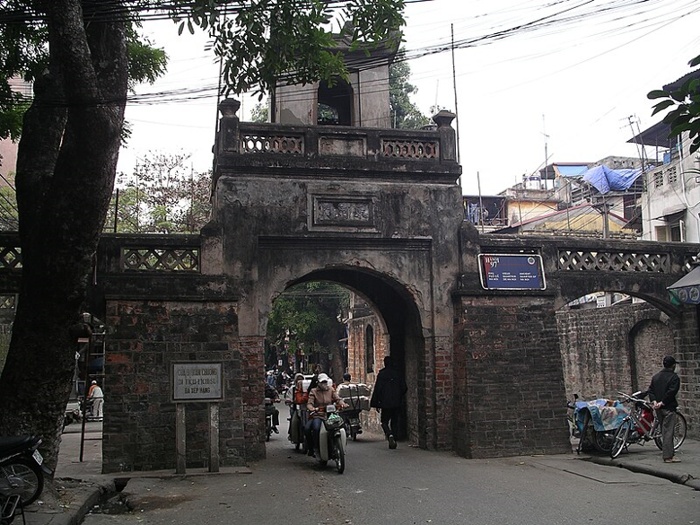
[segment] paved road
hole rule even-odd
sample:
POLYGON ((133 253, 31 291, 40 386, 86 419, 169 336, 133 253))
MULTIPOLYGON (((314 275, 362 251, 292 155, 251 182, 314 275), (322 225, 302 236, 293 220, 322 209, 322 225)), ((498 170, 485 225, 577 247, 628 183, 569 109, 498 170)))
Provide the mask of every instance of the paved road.
POLYGON ((91 514, 83 521, 87 525, 156 525, 191 523, 211 525, 292 523, 333 525, 420 524, 540 525, 633 523, 637 525, 659 525, 663 523, 698 523, 700 519, 700 492, 659 478, 633 472, 613 466, 594 464, 571 455, 509 458, 486 460, 467 460, 448 453, 428 452, 401 444, 393 452, 379 436, 363 436, 348 445, 346 473, 339 475, 331 468, 322 469, 312 459, 295 452, 282 434, 268 443, 268 459, 252 465, 248 474, 189 475, 185 478, 131 478, 122 494, 134 510, 126 514, 112 515, 91 514))

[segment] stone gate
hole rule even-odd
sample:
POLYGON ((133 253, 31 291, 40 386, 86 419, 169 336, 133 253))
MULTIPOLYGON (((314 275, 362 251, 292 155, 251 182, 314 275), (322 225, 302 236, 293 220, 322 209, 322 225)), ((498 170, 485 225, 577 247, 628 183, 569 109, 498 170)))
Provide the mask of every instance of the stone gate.
MULTIPOLYGON (((466 458, 569 451, 564 417, 565 379, 555 312, 572 299, 596 290, 620 291, 645 299, 671 328, 677 356, 683 361, 698 363, 696 312, 669 304, 665 288, 692 266, 700 246, 548 237, 481 235, 463 219, 451 115, 441 114, 437 131, 414 131, 243 123, 225 103, 217 141, 213 191, 214 215, 200 235, 168 237, 105 235, 100 245, 92 309, 107 321, 107 409, 104 424, 104 471, 124 471, 175 467, 175 408, 171 393, 171 366, 177 362, 221 362, 224 392, 220 403, 219 446, 222 464, 236 465, 265 456, 262 413, 263 348, 267 318, 275 298, 295 283, 318 280, 337 282, 365 298, 381 318, 391 355, 398 359, 410 386, 406 407, 407 440, 425 449, 453 449, 466 458), (489 290, 481 286, 477 255, 481 253, 535 254, 542 257, 547 283, 545 290, 489 290)), ((194 402, 187 405, 188 467, 207 465, 207 404, 194 402)), ((697 385, 697 369, 689 366, 683 381, 697 385)), ((694 387, 683 389, 688 402, 694 387)), ((698 415, 686 410, 691 421, 698 415)))

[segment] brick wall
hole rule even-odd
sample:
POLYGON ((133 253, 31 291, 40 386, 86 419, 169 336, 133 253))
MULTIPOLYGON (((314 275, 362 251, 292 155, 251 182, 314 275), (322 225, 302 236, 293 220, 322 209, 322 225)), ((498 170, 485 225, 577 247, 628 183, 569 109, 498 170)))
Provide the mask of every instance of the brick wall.
MULTIPOLYGON (((171 363, 175 361, 210 361, 223 363, 224 400, 220 404, 220 450, 222 465, 239 465, 264 455, 262 440, 262 418, 258 417, 263 396, 262 381, 262 339, 238 339, 238 320, 235 303, 226 302, 188 302, 108 301, 106 321, 111 330, 106 352, 105 414, 103 440, 103 472, 142 470, 175 469, 175 405, 171 400, 172 389, 170 379, 171 363)), ((208 462, 208 412, 206 403, 186 403, 187 467, 206 467, 208 462)))
POLYGON ((637 390, 646 390, 653 374, 660 370, 662 357, 667 354, 673 354, 681 364, 678 370, 682 383, 681 392, 679 396, 680 408, 688 420, 690 436, 698 437, 697 427, 700 375, 700 352, 697 346, 697 313, 694 307, 684 307, 678 316, 670 317, 648 303, 620 305, 599 309, 559 311, 556 315, 557 326, 561 346, 567 398, 571 399, 575 392, 583 399, 616 398, 618 390, 630 393, 637 390))
POLYGON ((564 398, 565 392, 559 345, 552 304, 549 298, 492 296, 462 296, 459 301, 456 323, 454 361, 455 392, 454 401, 454 449, 461 455, 472 458, 570 451, 565 420, 564 398))

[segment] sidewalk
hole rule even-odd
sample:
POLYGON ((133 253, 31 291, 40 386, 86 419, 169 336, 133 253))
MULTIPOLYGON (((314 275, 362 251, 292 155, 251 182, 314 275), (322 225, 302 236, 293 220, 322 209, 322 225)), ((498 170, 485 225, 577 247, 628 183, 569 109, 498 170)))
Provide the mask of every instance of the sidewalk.
MULTIPOLYGON (((69 426, 63 436, 53 491, 46 487, 39 501, 25 509, 26 525, 79 525, 87 513, 106 496, 118 492, 115 483, 121 478, 176 476, 173 471, 145 472, 103 475, 101 471, 101 454, 102 448, 100 423, 91 423, 86 426, 86 432, 83 450, 83 462, 80 461, 80 423, 69 426)), ((660 452, 652 441, 643 446, 633 445, 617 459, 613 460, 604 455, 573 454, 574 458, 599 465, 616 466, 632 471, 657 477, 700 490, 700 441, 686 440, 677 454, 681 463, 667 464, 663 462, 660 452)), ((223 468, 222 473, 243 473, 249 470, 223 468)), ((196 469, 187 475, 210 475, 196 469)), ((570 455, 552 457, 552 459, 572 459, 570 455)), ((21 516, 17 516, 14 523, 21 523, 21 516)), ((566 461, 567 466, 571 465, 571 461, 566 461)))
POLYGON ((696 490, 700 490, 700 441, 686 439, 674 456, 682 461, 678 463, 664 463, 660 451, 653 442, 648 442, 644 445, 630 445, 628 451, 624 452, 614 460, 607 456, 590 456, 591 461, 598 464, 618 466, 632 471, 666 479, 676 483, 691 487, 696 490))

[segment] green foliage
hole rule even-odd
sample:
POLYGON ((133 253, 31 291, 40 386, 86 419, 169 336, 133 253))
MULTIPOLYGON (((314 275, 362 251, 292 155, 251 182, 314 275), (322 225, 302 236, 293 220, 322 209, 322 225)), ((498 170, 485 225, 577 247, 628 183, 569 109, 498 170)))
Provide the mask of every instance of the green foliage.
POLYGON ((222 9, 227 0, 182 0, 174 4, 186 4, 191 7, 172 16, 181 33, 186 28, 193 33, 196 26, 208 31, 213 40, 216 55, 223 58, 223 77, 226 84, 225 95, 242 93, 253 90, 259 93, 269 92, 280 80, 294 84, 307 84, 321 79, 331 81, 334 76, 347 77, 347 71, 341 55, 333 50, 334 46, 333 36, 327 29, 331 23, 337 22, 344 29, 340 31, 352 39, 351 47, 370 49, 381 42, 389 41, 397 46, 400 39, 399 29, 404 22, 402 14, 404 0, 347 0, 333 3, 320 0, 253 0, 224 17, 222 9))
POLYGON ((259 101, 253 108, 251 112, 251 122, 260 123, 264 123, 269 122, 269 99, 264 99, 266 100, 259 101))
MULTIPOLYGON (((670 137, 676 137, 687 131, 691 141, 690 150, 691 154, 700 149, 700 73, 693 78, 688 79, 679 88, 654 90, 648 93, 647 97, 652 100, 663 99, 654 105, 652 115, 671 109, 663 118, 663 122, 671 126, 670 137)), ((700 55, 688 62, 691 68, 700 65, 700 55)))
POLYGON ((133 87, 136 83, 146 82, 153 84, 158 78, 164 74, 167 68, 168 57, 165 51, 161 48, 156 48, 148 38, 140 36, 132 27, 129 32, 127 44, 129 61, 129 71, 130 87, 133 87))
POLYGON ((277 298, 268 320, 267 333, 268 341, 279 348, 285 348, 290 355, 300 352, 306 355, 321 351, 331 353, 338 339, 337 334, 341 332, 344 326, 341 320, 349 307, 349 292, 341 286, 326 282, 311 282, 293 287, 277 298))
POLYGON ((211 210, 210 197, 211 177, 209 173, 198 173, 185 165, 190 156, 182 153, 174 155, 152 152, 138 161, 131 175, 120 174, 117 185, 122 187, 112 199, 105 227, 106 231, 122 233, 196 233, 209 219, 211 210))
POLYGON ((429 118, 422 114, 415 104, 410 100, 410 95, 417 93, 417 88, 409 82, 410 74, 410 67, 407 62, 395 62, 390 65, 389 74, 390 98, 390 107, 392 124, 394 128, 405 129, 419 129, 427 125, 431 122, 429 118))
MULTIPOLYGON (((18 141, 21 134, 23 116, 31 102, 31 98, 12 91, 9 79, 20 78, 30 83, 37 80, 48 67, 48 32, 42 17, 29 17, 28 14, 34 12, 34 0, 5 0, 2 4, 3 14, 7 14, 0 25, 0 138, 18 141)), ((126 43, 129 55, 129 71, 130 87, 142 82, 152 83, 166 71, 168 57, 163 49, 155 48, 149 40, 138 33, 139 23, 134 21, 127 32, 126 43)), ((128 128, 123 134, 123 141, 128 137, 128 128)))

